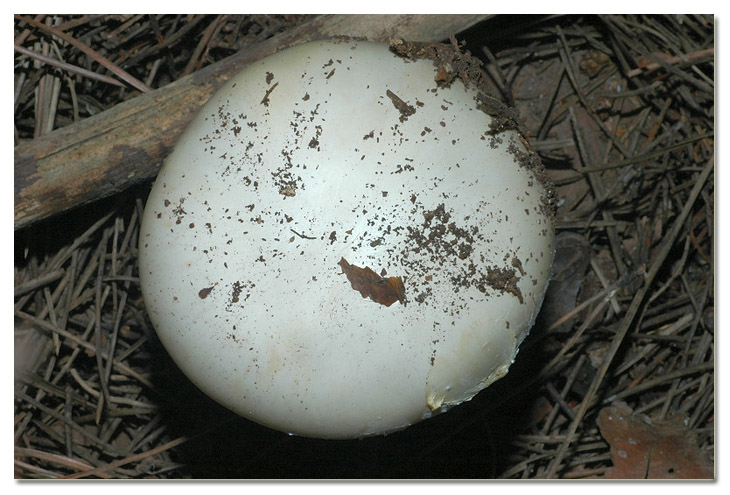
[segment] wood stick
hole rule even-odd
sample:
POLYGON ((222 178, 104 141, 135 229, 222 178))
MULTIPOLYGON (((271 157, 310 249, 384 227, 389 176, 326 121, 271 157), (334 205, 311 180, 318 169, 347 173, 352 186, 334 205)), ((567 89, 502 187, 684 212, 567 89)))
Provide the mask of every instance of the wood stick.
POLYGON ((14 227, 17 231, 37 221, 122 191, 130 186, 156 176, 162 161, 169 153, 177 138, 200 108, 221 85, 247 65, 279 50, 305 41, 341 35, 385 41, 391 36, 420 41, 440 41, 489 17, 485 15, 323 15, 265 41, 250 46, 236 54, 161 88, 124 102, 96 115, 15 147, 15 202, 14 227))

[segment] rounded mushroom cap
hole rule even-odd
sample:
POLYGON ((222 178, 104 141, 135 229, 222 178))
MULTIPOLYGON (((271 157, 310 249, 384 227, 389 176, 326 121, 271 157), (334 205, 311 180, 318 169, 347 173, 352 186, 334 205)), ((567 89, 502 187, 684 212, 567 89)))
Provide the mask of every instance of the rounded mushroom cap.
POLYGON ((457 79, 447 88, 437 86, 433 61, 402 58, 379 43, 320 41, 295 46, 248 66, 214 95, 186 130, 161 170, 147 202, 140 240, 140 280, 148 312, 163 344, 186 375, 205 393, 240 415, 279 430, 311 437, 349 438, 386 433, 403 428, 467 400, 507 372, 542 303, 551 270, 554 228, 542 174, 517 130, 494 130, 493 119, 480 107, 476 89, 457 79))

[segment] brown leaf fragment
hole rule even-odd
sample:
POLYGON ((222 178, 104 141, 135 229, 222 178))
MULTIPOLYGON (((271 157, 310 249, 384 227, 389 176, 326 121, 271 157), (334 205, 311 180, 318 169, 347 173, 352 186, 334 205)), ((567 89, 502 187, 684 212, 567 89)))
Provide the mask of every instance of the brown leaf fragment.
POLYGON ((679 417, 658 422, 653 422, 646 416, 635 414, 625 402, 617 402, 601 410, 597 422, 603 437, 610 444, 613 467, 606 472, 606 478, 619 479, 714 479, 714 466, 712 460, 699 449, 695 433, 684 424, 684 418, 679 417))
POLYGON ((384 278, 379 275, 369 267, 361 268, 355 265, 349 264, 343 256, 337 264, 342 268, 342 272, 346 275, 353 289, 359 291, 363 298, 369 298, 375 302, 384 305, 388 307, 397 301, 404 305, 406 304, 405 295, 405 288, 401 277, 390 277, 384 278))

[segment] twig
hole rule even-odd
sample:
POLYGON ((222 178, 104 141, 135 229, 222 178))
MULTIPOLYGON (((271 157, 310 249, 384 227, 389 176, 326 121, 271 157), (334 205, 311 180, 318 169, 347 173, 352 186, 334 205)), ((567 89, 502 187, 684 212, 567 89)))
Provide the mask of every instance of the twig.
POLYGON ((640 393, 678 378, 693 374, 700 373, 714 369, 714 362, 706 362, 699 365, 688 367, 671 372, 646 381, 639 385, 624 390, 608 397, 602 403, 608 404, 616 400, 619 400, 640 393))
POLYGON ((627 77, 632 78, 642 74, 646 75, 668 65, 678 65, 680 66, 698 63, 710 60, 714 60, 715 48, 709 48, 681 55, 667 57, 651 54, 662 62, 657 61, 637 68, 627 73, 627 77))
POLYGON ((14 45, 14 50, 19 53, 30 57, 48 65, 88 78, 121 87, 125 87, 125 85, 116 79, 64 62, 39 54, 32 50, 27 49, 22 46, 14 45))
MULTIPOLYGON (((77 470, 86 470, 91 469, 94 467, 82 461, 74 459, 69 456, 64 456, 41 451, 36 449, 15 446, 14 452, 16 456, 20 456, 29 457, 46 461, 65 467, 77 470)), ((112 477, 105 473, 98 476, 107 479, 112 477)), ((55 478, 57 476, 51 476, 55 478)))
POLYGON ((14 296, 17 297, 36 290, 61 278, 66 274, 66 270, 62 269, 58 269, 48 273, 47 273, 36 278, 23 283, 14 288, 14 296))
POLYGON ((316 237, 306 236, 308 235, 301 234, 295 230, 294 229, 290 229, 291 233, 292 232, 301 238, 311 240, 316 240, 316 237))
POLYGON ((103 473, 110 471, 130 463, 137 462, 165 451, 173 448, 187 441, 188 437, 180 437, 148 451, 121 459, 108 464, 91 469, 83 471, 70 475, 62 477, 64 479, 73 479, 86 478, 92 476, 99 476, 103 473))
POLYGON ((588 166, 580 168, 580 172, 586 174, 597 172, 613 168, 619 168, 628 165, 641 162, 648 162, 660 157, 668 153, 684 147, 688 145, 714 136, 714 132, 707 132, 694 137, 683 140, 660 150, 655 151, 614 162, 610 162, 599 166, 588 166))
POLYGON ((222 14, 217 16, 215 20, 207 27, 203 35, 198 43, 183 72, 186 75, 200 68, 199 65, 203 51, 207 51, 207 47, 213 38, 223 26, 227 22, 228 16, 222 14))

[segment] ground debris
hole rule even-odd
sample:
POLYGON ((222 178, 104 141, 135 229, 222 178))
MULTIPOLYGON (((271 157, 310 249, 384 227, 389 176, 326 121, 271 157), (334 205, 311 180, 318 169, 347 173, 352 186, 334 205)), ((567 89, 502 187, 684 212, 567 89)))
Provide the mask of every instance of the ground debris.
POLYGON ((605 477, 616 479, 714 479, 713 461, 699 449, 696 434, 685 425, 685 417, 677 417, 659 422, 653 422, 646 416, 635 414, 625 402, 617 402, 601 410, 597 421, 602 435, 610 443, 613 467, 606 472, 605 477))

